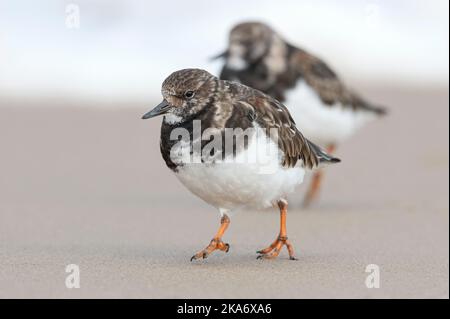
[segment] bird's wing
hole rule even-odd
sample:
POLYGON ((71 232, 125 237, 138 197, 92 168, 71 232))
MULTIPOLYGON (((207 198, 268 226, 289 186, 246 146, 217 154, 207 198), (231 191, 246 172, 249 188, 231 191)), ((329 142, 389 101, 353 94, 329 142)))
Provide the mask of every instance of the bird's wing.
POLYGON ((291 61, 292 65, 297 69, 308 85, 312 87, 319 96, 322 102, 330 106, 339 103, 345 107, 350 107, 357 111, 359 109, 373 112, 381 115, 386 112, 385 108, 372 105, 347 88, 332 69, 324 62, 320 59, 302 50, 297 50, 295 54, 293 54, 291 61))
POLYGON ((292 62, 301 74, 304 79, 316 92, 319 95, 323 102, 330 105, 339 102, 346 104, 351 103, 351 97, 349 92, 342 83, 334 71, 324 62, 318 58, 299 49, 292 57, 292 62))
POLYGON ((337 162, 338 160, 330 156, 303 136, 296 127, 295 123, 288 110, 283 104, 259 91, 253 89, 239 84, 234 84, 243 88, 239 97, 234 103, 235 107, 249 110, 249 117, 257 123, 259 127, 265 129, 267 135, 277 143, 284 155, 282 165, 286 167, 294 167, 300 159, 303 165, 308 168, 313 168, 324 162, 337 162), (274 127, 276 129, 271 131, 274 127))

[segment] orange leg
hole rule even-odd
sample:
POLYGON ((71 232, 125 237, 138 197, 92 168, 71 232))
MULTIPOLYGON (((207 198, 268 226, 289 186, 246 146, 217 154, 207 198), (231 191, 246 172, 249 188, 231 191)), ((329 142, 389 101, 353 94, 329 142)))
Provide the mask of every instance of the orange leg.
POLYGON ((227 228, 230 223, 230 219, 229 218, 225 213, 221 219, 221 224, 219 230, 206 248, 200 251, 193 256, 191 257, 191 261, 202 258, 204 259, 208 257, 213 251, 218 250, 228 252, 229 250, 230 245, 227 243, 223 243, 222 238, 223 235, 227 228))
POLYGON ((296 260, 294 253, 294 249, 292 245, 288 240, 286 228, 287 202, 283 200, 279 200, 278 204, 280 211, 280 231, 279 235, 275 241, 268 247, 256 252, 259 254, 258 259, 272 259, 276 258, 279 254, 283 246, 286 245, 289 255, 290 260, 296 260))
MULTIPOLYGON (((323 177, 323 172, 319 170, 314 173, 314 174, 308 191, 304 199, 303 206, 305 208, 309 207, 312 202, 316 199, 319 193, 320 188, 323 177)), ((335 150, 335 146, 333 145, 329 145, 326 150, 331 155, 335 150)))

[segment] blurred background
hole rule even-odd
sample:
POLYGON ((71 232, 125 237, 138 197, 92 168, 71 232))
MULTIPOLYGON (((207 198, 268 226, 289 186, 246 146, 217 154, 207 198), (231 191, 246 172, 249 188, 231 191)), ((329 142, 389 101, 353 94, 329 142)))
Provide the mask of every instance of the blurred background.
POLYGON ((118 0, 88 0, 72 1, 48 0, 36 2, 24 0, 12 1, 1 0, 0 5, 0 93, 15 95, 67 95, 103 99, 128 99, 158 97, 161 81, 174 70, 189 67, 201 67, 217 73, 220 67, 217 63, 210 63, 208 59, 225 48, 228 32, 234 24, 247 20, 260 20, 270 24, 291 42, 314 52, 330 63, 350 83, 381 84, 385 86, 444 87, 448 86, 448 1, 442 0, 425 1, 417 0, 376 1, 354 0, 334 1, 330 0, 312 1, 285 0, 276 4, 271 0, 229 1, 212 3, 206 0, 149 2, 141 0, 122 1, 118 0), (71 17, 79 13, 79 24, 75 26, 71 17), (69 4, 74 4, 78 9, 74 10, 69 4))
POLYGON ((449 98, 449 2, 445 0, 422 1, 308 0, 183 1, 93 0, 63 1, 0 0, 0 298, 46 297, 261 298, 395 298, 448 298, 449 250, 449 178, 449 98), (390 115, 363 128, 336 151, 343 162, 327 170, 320 201, 306 211, 299 208, 302 189, 290 199, 289 234, 301 260, 295 264, 286 260, 285 251, 276 263, 257 262, 253 253, 273 240, 278 228, 278 214, 267 212, 247 212, 233 216, 231 226, 224 239, 232 244, 230 254, 215 254, 202 263, 188 263, 192 254, 207 244, 218 224, 219 214, 181 186, 159 155, 160 119, 141 121, 140 117, 160 101, 160 84, 173 70, 198 66, 218 75, 222 63, 208 59, 225 49, 229 31, 235 23, 256 19, 269 24, 292 43, 322 57, 353 88, 370 101, 388 107, 390 115), (64 286, 66 264, 79 264, 81 272, 81 288, 70 290, 64 286), (380 265, 382 289, 369 289, 364 285, 367 264, 380 265))

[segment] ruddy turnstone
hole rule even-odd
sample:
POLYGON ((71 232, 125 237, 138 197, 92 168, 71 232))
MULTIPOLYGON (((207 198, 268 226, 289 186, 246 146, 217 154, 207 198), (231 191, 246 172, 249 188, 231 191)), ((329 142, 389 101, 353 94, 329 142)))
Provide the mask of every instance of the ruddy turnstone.
MULTIPOLYGON (((376 117, 385 114, 385 109, 371 104, 352 91, 348 89, 331 68, 319 58, 286 42, 283 38, 267 25, 256 22, 247 22, 236 26, 230 31, 228 49, 216 58, 224 57, 226 61, 219 78, 226 80, 237 81, 261 91, 284 103, 289 109, 298 127, 304 135, 315 143, 325 147, 328 153, 332 154, 335 150, 335 146, 353 134, 355 130, 376 117)), ((318 193, 323 172, 319 170, 314 173, 312 182, 303 204, 307 207, 318 193)))
POLYGON ((152 110, 144 115, 143 120, 163 114, 160 145, 162 156, 167 165, 190 191, 219 210, 221 217, 221 224, 218 231, 207 247, 194 255, 191 260, 205 258, 215 250, 229 251, 229 245, 222 241, 222 237, 230 222, 229 212, 250 207, 257 207, 279 206, 281 221, 280 231, 276 240, 268 247, 259 251, 259 258, 276 258, 285 244, 291 259, 295 259, 293 246, 288 240, 286 231, 287 195, 302 182, 305 170, 315 168, 321 164, 336 163, 340 160, 330 156, 305 138, 298 130, 286 107, 275 99, 259 91, 238 83, 220 80, 206 71, 198 69, 185 69, 173 73, 163 82, 162 89, 163 101, 152 110))

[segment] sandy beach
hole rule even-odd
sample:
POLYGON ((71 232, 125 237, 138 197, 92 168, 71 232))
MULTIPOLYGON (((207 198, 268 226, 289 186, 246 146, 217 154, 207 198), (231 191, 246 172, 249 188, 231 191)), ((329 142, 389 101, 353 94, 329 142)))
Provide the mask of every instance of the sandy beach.
POLYGON ((362 94, 390 107, 389 116, 364 128, 336 152, 343 163, 328 168, 320 202, 306 210, 299 209, 304 188, 292 196, 288 218, 288 234, 296 249, 299 261, 288 261, 286 250, 274 261, 256 260, 256 251, 272 242, 277 233, 279 220, 277 211, 250 211, 232 215, 230 228, 223 239, 231 245, 230 253, 214 253, 205 261, 190 263, 192 254, 207 245, 218 226, 219 216, 215 210, 188 192, 165 165, 159 153, 159 120, 143 121, 139 117, 159 101, 96 104, 69 99, 34 99, 0 98, 0 298, 302 298, 449 298, 449 122, 448 91, 364 89, 362 94), (80 267, 81 285, 80 289, 67 289, 65 266, 76 263, 80 267), (380 289, 368 289, 365 283, 369 263, 380 267, 380 289))

